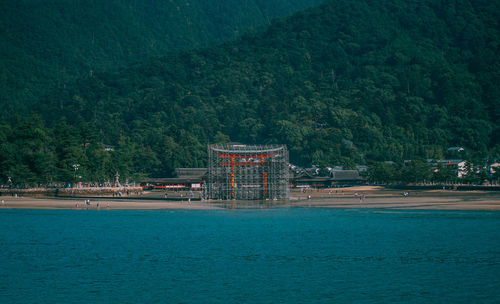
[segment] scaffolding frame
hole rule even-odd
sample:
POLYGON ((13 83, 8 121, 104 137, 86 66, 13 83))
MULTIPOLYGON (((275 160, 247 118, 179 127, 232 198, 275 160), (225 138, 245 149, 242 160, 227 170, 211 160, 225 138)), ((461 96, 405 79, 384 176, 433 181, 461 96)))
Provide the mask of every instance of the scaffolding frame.
POLYGON ((269 199, 278 200, 289 199, 290 192, 289 187, 289 156, 288 151, 285 145, 249 145, 217 144, 215 145, 208 145, 208 182, 205 189, 205 196, 207 199, 226 200, 230 199, 243 200, 264 200, 269 199))

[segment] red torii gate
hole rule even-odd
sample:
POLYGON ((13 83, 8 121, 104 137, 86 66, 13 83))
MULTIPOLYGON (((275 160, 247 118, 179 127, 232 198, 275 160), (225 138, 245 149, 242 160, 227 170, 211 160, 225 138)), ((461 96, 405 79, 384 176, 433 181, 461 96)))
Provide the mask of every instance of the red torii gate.
MULTIPOLYGON (((266 159, 268 159, 276 156, 276 154, 262 154, 260 153, 248 155, 249 154, 229 154, 219 153, 218 156, 221 159, 229 159, 229 162, 220 162, 219 165, 231 168, 230 175, 231 191, 231 195, 234 196, 235 192, 235 177, 234 168, 238 166, 266 166, 266 159), (254 160, 261 160, 259 161, 252 161, 254 160)), ((268 173, 264 171, 263 174, 264 194, 268 194, 268 184, 267 186, 268 178, 268 173)))

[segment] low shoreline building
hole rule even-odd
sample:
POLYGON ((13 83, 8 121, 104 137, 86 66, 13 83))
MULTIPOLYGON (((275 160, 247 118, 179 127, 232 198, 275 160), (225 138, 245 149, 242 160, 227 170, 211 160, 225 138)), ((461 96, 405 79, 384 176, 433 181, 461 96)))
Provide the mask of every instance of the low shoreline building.
POLYGON ((167 178, 149 178, 145 180, 140 185, 145 189, 172 190, 202 190, 204 184, 206 179, 207 172, 207 168, 176 168, 175 170, 177 177, 167 178))
POLYGON ((329 176, 315 176, 304 172, 292 178, 292 184, 294 187, 301 188, 307 187, 316 188, 322 188, 341 187, 357 185, 364 183, 365 179, 359 175, 359 170, 332 170, 329 176))

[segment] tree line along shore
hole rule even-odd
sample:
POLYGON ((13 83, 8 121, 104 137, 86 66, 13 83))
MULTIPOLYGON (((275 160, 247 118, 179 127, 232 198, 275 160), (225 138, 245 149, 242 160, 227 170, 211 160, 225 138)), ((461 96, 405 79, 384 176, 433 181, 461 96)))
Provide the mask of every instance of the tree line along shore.
MULTIPOLYGON (((38 97, 15 101, 5 98, 5 106, 18 105, 19 111, 6 109, 0 122, 0 183, 26 184, 60 182, 72 183, 113 181, 117 171, 122 181, 174 176, 175 167, 207 167, 206 147, 208 143, 287 144, 292 164, 304 167, 316 165, 322 168, 340 166, 350 170, 361 164, 377 168, 370 179, 376 183, 393 182, 453 181, 444 168, 438 176, 419 169, 426 159, 447 159, 450 146, 462 147, 466 150, 459 157, 471 164, 470 183, 484 182, 482 170, 477 174, 477 166, 500 159, 500 106, 498 90, 500 58, 498 54, 500 9, 498 1, 461 1, 452 3, 429 0, 416 1, 356 1, 330 1, 287 18, 272 21, 268 27, 242 35, 237 40, 214 46, 166 54, 114 70, 87 72, 80 79, 57 82, 38 97)), ((4 85, 5 91, 37 93, 33 90, 4 85)), ((14 84, 22 83, 19 77, 2 77, 14 84)), ((112 48, 111 54, 122 53, 112 48)))

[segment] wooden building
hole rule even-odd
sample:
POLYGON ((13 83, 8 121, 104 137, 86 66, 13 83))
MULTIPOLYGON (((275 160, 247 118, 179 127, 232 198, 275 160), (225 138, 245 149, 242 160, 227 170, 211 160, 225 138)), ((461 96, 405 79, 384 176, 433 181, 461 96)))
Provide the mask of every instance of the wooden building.
POLYGON ((207 170, 207 168, 176 168, 175 170, 177 177, 167 178, 148 178, 141 182, 141 186, 145 189, 178 190, 201 190, 205 181, 207 170))
POLYGON ((299 188, 323 188, 340 187, 363 184, 364 178, 360 176, 358 170, 337 170, 330 172, 330 176, 317 176, 304 172, 302 172, 291 179, 292 186, 299 188))

